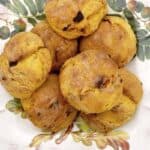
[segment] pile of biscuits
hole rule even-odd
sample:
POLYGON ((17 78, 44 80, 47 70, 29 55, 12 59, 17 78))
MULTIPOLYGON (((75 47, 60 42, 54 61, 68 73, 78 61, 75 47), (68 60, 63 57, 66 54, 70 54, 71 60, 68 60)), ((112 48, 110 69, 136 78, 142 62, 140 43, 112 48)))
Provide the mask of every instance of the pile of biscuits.
POLYGON ((67 128, 76 118, 78 114, 84 119, 91 128, 97 131, 106 133, 121 126, 131 119, 135 113, 138 105, 142 97, 143 91, 141 81, 132 73, 124 68, 132 59, 137 52, 135 35, 127 21, 120 17, 107 15, 108 13, 107 4, 105 0, 51 0, 46 3, 45 8, 46 20, 40 22, 29 32, 24 32, 18 33, 11 38, 6 44, 3 52, 0 56, 0 80, 2 84, 13 97, 19 98, 28 117, 37 127, 54 132, 58 132, 62 129, 67 128))

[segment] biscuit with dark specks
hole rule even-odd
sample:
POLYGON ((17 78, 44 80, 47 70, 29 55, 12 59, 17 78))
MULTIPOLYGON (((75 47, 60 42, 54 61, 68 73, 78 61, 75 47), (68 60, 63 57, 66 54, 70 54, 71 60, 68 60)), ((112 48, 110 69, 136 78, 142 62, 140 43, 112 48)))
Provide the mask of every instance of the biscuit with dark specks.
POLYGON ((95 49, 99 51, 103 51, 107 53, 118 65, 120 67, 122 67, 129 63, 132 59, 136 53, 137 50, 136 45, 136 38, 134 33, 127 21, 120 17, 114 16, 106 16, 99 26, 97 31, 93 34, 87 37, 85 37, 81 40, 80 45, 80 51, 90 50, 91 49, 95 49))
POLYGON ((27 99, 22 99, 21 101, 24 109, 27 114, 28 118, 32 121, 33 124, 42 129, 51 131, 52 132, 57 132, 63 129, 69 127, 67 126, 71 125, 75 118, 76 118, 77 112, 74 108, 69 105, 64 98, 61 93, 59 85, 58 75, 54 74, 51 74, 41 87, 33 93, 31 97, 27 99))
POLYGON ((137 107, 142 98, 143 92, 142 84, 141 83, 139 79, 132 73, 128 70, 124 68, 120 68, 122 69, 119 69, 119 74, 121 78, 121 81, 123 85, 123 93, 121 97, 117 99, 119 99, 119 103, 110 110, 103 113, 92 115, 87 115, 82 113, 82 118, 88 123, 91 128, 97 131, 106 133, 123 125, 132 119, 132 118, 135 113, 137 107))
POLYGON ((48 1, 45 7, 45 11, 47 18, 48 21, 53 30, 62 36, 68 39, 73 39, 77 38, 81 36, 86 36, 91 34, 97 29, 99 24, 103 18, 107 13, 107 5, 105 0, 52 0, 48 1))
POLYGON ((100 52, 96 50, 90 50, 81 53, 78 55, 66 61, 61 70, 60 75, 60 84, 61 90, 64 96, 71 105, 76 108, 76 109, 88 114, 89 113, 99 113, 110 110, 113 107, 118 103, 118 100, 122 93, 122 85, 118 76, 118 68, 116 64, 114 62, 107 54, 100 52))
POLYGON ((109 111, 108 111, 98 114, 91 115, 81 114, 82 118, 86 121, 91 128, 95 130, 100 132, 105 133, 112 131, 112 130, 117 128, 123 125, 128 122, 132 118, 135 113, 137 107, 135 103, 129 98, 126 96, 122 95, 119 99, 120 102, 114 108, 109 111))

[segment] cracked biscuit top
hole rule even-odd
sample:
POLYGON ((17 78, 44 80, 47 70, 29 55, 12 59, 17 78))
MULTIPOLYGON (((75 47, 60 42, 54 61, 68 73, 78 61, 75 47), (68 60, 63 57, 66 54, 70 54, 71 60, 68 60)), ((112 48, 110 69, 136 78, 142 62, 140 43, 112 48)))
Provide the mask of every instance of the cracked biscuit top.
POLYGON ((118 73, 118 67, 108 55, 104 53, 102 53, 96 50, 90 50, 81 53, 78 55, 68 60, 64 65, 61 70, 60 77, 60 84, 61 90, 64 96, 72 106, 81 111, 85 113, 100 113, 111 109, 116 104, 119 97, 122 92, 122 85, 119 78, 118 73))
POLYGON ((33 33, 29 32, 22 32, 17 34, 9 40, 4 49, 4 51, 0 56, 0 80, 3 85, 11 95, 17 98, 25 98, 30 96, 34 90, 35 90, 46 80, 48 73, 51 69, 52 63, 52 57, 48 50, 49 49, 44 48, 44 46, 43 42, 40 37, 33 33))
POLYGON ((50 0, 46 5, 45 10, 45 14, 46 12, 47 19, 50 25, 53 29, 56 32, 62 36, 68 39, 74 39, 81 36, 86 36, 91 34, 97 29, 99 24, 107 12, 107 8, 106 1, 104 0, 50 0))

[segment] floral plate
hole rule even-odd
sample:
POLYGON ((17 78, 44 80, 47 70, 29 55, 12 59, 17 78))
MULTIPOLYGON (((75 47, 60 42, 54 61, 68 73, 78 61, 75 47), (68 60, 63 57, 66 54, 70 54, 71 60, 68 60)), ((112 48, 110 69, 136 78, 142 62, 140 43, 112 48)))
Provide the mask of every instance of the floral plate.
MULTIPOLYGON (((138 76, 141 80, 143 84, 144 91, 144 95, 141 104, 140 104, 137 112, 132 120, 127 124, 119 129, 105 135, 95 132, 89 130, 89 129, 79 117, 75 125, 77 125, 68 137, 64 142, 58 145, 61 142, 58 134, 54 136, 50 133, 45 132, 41 133, 41 131, 32 125, 32 123, 25 118, 25 114, 23 111, 22 107, 17 99, 13 99, 4 89, 0 84, 0 150, 92 150, 101 149, 112 150, 110 149, 119 150, 119 149, 126 150, 150 150, 150 90, 150 0, 143 0, 139 1, 131 0, 107 0, 109 7, 109 14, 114 15, 121 16, 128 20, 137 37, 138 43, 138 49, 137 54, 131 63, 127 67, 138 76)), ((21 31, 27 31, 32 28, 35 24, 41 20, 45 19, 43 8, 46 0, 0 0, 0 52, 2 52, 4 45, 10 37, 21 31)))

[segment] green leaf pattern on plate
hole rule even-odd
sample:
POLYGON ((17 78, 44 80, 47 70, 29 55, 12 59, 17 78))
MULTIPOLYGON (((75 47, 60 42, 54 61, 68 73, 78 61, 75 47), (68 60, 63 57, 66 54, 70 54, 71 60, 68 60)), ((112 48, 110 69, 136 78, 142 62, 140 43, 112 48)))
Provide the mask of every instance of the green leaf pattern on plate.
POLYGON ((139 39, 143 39, 149 35, 149 32, 147 30, 143 29, 140 29, 136 31, 137 38, 139 39))
POLYGON ((46 0, 35 0, 38 10, 39 13, 42 13, 43 11, 46 0))
POLYGON ((138 45, 138 49, 137 54, 140 60, 143 61, 145 60, 145 54, 144 53, 145 49, 142 47, 144 46, 138 45))
POLYGON ((118 12, 121 12, 123 9, 124 8, 126 7, 126 0, 107 0, 108 3, 110 7, 114 10, 118 12))
POLYGON ((145 55, 147 59, 150 59, 150 45, 146 46, 145 47, 145 55))
POLYGON ((4 5, 5 5, 10 2, 9 1, 9 0, 0 0, 0 3, 4 5))
POLYGON ((10 35, 10 31, 8 27, 7 26, 3 26, 1 27, 0 28, 0 38, 4 40, 8 38, 10 35))
POLYGON ((46 19, 46 18, 45 14, 40 15, 36 16, 37 21, 38 20, 42 20, 46 19))
POLYGON ((12 0, 13 3, 18 12, 20 12, 20 14, 24 15, 22 16, 27 16, 28 14, 28 12, 25 6, 24 6, 20 0, 12 0))
POLYGON ((144 6, 145 5, 141 2, 138 2, 137 0, 135 10, 137 12, 141 12, 143 10, 144 6))
POLYGON ((23 110, 21 103, 19 99, 14 98, 14 99, 7 102, 6 107, 10 112, 13 112, 17 114, 18 113, 22 112, 23 110))
POLYGON ((37 21, 32 17, 28 17, 27 19, 29 23, 33 25, 34 27, 37 23, 37 21))
POLYGON ((37 9, 35 4, 33 0, 24 0, 24 2, 28 7, 30 11, 33 16, 36 16, 37 12, 37 9))
POLYGON ((34 26, 35 26, 35 25, 38 21, 35 20, 44 20, 45 18, 44 12, 43 8, 44 10, 44 5, 46 1, 47 0, 5 0, 7 1, 3 0, 0 0, 0 4, 1 4, 6 7, 10 10, 15 14, 17 15, 19 19, 20 19, 24 18, 26 21, 34 26))
POLYGON ((21 116, 24 120, 27 116, 23 109, 20 99, 14 98, 14 99, 7 102, 6 107, 8 111, 9 109, 9 111, 14 113, 15 114, 21 114, 21 116))

